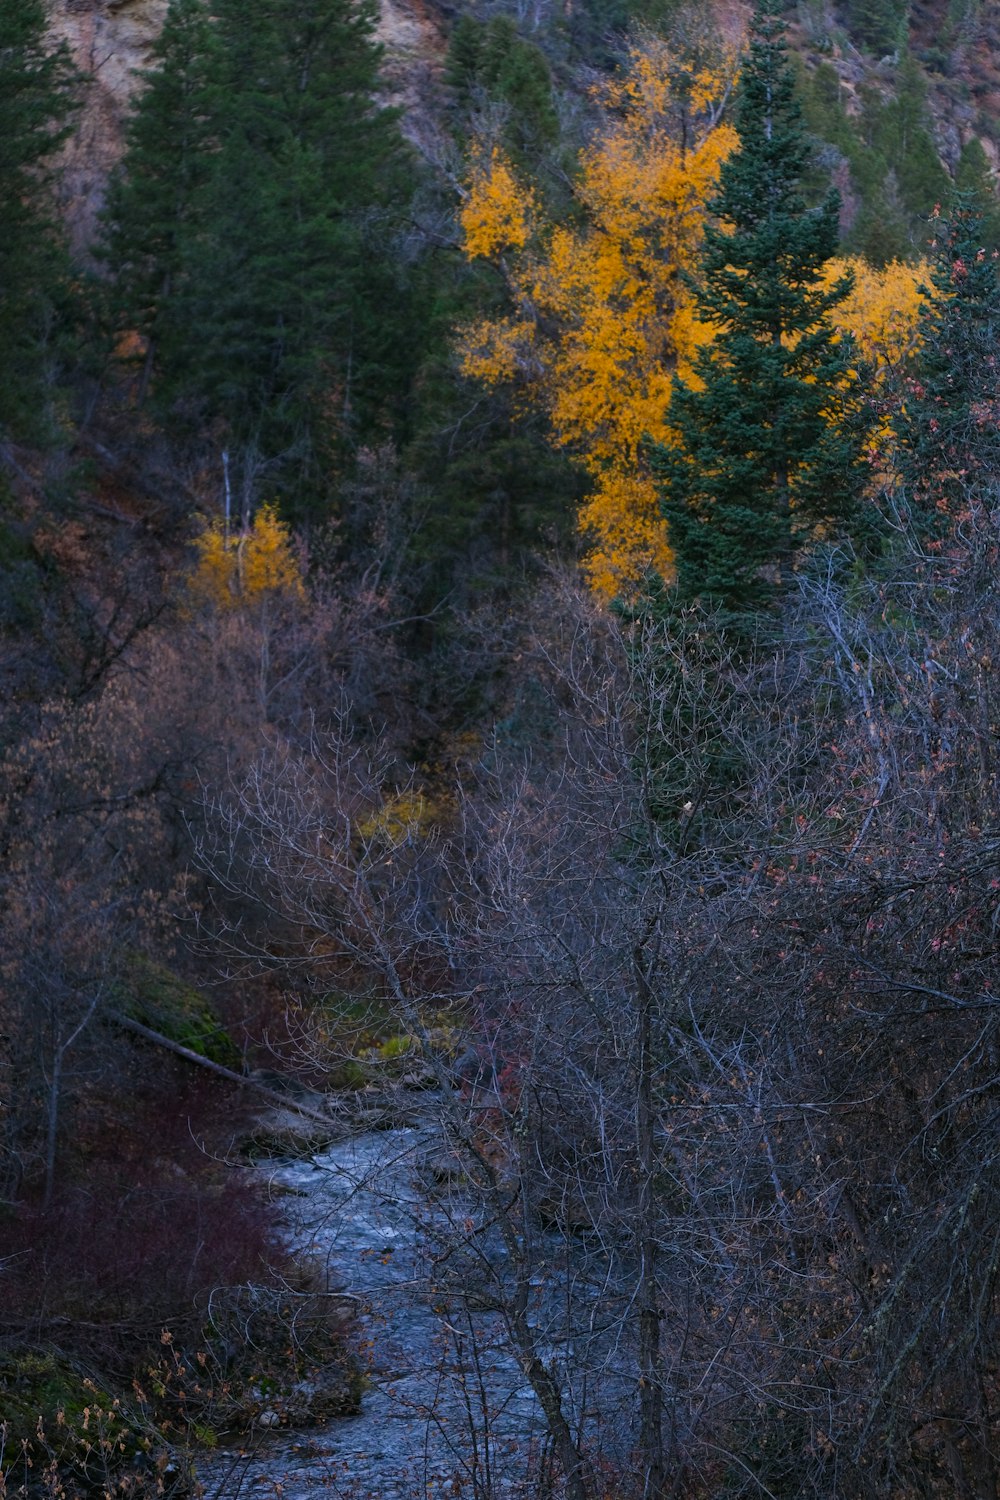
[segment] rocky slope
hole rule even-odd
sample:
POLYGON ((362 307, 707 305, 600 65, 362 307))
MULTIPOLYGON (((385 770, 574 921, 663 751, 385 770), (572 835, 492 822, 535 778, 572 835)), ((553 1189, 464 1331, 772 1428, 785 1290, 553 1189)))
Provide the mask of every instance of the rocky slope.
POLYGON ((55 38, 65 43, 85 80, 79 125, 65 148, 62 188, 65 208, 77 251, 91 243, 109 173, 122 153, 127 105, 135 87, 137 71, 149 65, 151 52, 168 7, 168 0, 50 0, 50 29, 55 38))
MULTIPOLYGON (((909 48, 924 72, 928 91, 928 107, 940 156, 949 171, 953 171, 963 147, 973 138, 978 138, 995 169, 1000 159, 1000 0, 965 0, 964 7, 953 0, 910 0, 909 48)), ((866 84, 884 97, 892 97, 898 57, 874 58, 853 43, 840 14, 840 8, 824 0, 802 4, 789 29, 792 43, 813 67, 823 61, 832 62, 840 77, 848 110, 860 108, 859 89, 866 84)))
MULTIPOLYGON (((61 180, 65 213, 72 230, 74 249, 83 253, 92 242, 109 174, 123 152, 125 121, 139 72, 150 65, 152 51, 170 0, 49 0, 50 28, 53 38, 66 44, 85 81, 79 125, 65 149, 61 180)), ((385 48, 386 101, 402 107, 406 118, 416 122, 433 99, 445 43, 440 18, 423 0, 381 0, 378 38, 385 48)))

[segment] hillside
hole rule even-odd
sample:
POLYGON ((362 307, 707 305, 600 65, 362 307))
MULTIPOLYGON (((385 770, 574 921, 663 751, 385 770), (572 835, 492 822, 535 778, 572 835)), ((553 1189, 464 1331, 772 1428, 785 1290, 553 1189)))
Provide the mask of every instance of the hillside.
POLYGON ((0 1497, 11 1500, 238 1500, 249 1491, 365 1500, 990 1500, 1000 1492, 1000 293, 1000 0, 533 0, 1 0, 0 31, 0 1497))
MULTIPOLYGON (((78 0, 59 2, 50 9, 51 35, 67 42, 76 65, 87 78, 81 120, 67 148, 62 177, 63 205, 76 247, 91 245, 108 175, 124 150, 124 123, 139 73, 150 65, 152 48, 166 14, 167 0, 78 0)), ((1000 149, 1000 6, 989 0, 911 0, 904 22, 895 0, 885 0, 893 34, 906 41, 926 90, 926 106, 937 150, 949 174, 954 175, 964 146, 978 141, 995 171, 1000 149)), ((463 10, 431 0, 381 0, 377 36, 385 50, 382 75, 385 100, 403 109, 404 132, 424 148, 440 135, 448 38, 463 10)), ((898 45, 883 53, 871 44, 858 2, 837 6, 830 0, 806 0, 791 12, 789 40, 811 72, 824 63, 832 65, 841 83, 845 108, 853 119, 861 114, 866 89, 885 102, 896 97, 898 45)), ((567 58, 559 14, 540 7, 517 24, 523 35, 552 53, 560 85, 572 93, 587 89, 592 61, 585 55, 567 58)), ((603 30, 596 16, 596 30, 603 44, 625 20, 608 19, 603 30)))

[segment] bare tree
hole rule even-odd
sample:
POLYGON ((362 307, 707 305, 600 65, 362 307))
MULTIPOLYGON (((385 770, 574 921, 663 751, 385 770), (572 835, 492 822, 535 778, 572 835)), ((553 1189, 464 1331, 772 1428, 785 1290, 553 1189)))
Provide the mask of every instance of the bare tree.
POLYGON ((274 749, 210 804, 203 859, 228 901, 224 936, 235 959, 279 960, 390 1004, 434 1072, 441 1121, 463 1162, 477 1209, 456 1214, 438 1257, 441 1293, 494 1310, 537 1396, 570 1495, 595 1493, 601 1463, 632 1476, 643 1500, 692 1494, 878 1497, 892 1488, 984 1496, 996 1490, 996 1170, 997 1005, 993 995, 997 868, 990 670, 997 622, 988 533, 933 567, 847 594, 840 564, 818 565, 771 639, 731 648, 709 616, 650 611, 620 622, 556 579, 524 622, 510 710, 434 820, 420 816, 417 789, 345 709, 329 738, 274 749), (431 1031, 443 1007, 461 1023, 468 1050, 456 1080, 431 1031))

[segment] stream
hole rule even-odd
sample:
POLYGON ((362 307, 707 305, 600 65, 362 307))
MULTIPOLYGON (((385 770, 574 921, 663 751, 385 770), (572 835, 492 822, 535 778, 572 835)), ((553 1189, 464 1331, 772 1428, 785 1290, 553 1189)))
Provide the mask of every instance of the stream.
POLYGON ((436 1311, 428 1277, 429 1255, 437 1229, 446 1229, 450 1214, 472 1212, 454 1185, 428 1192, 426 1163, 447 1154, 440 1127, 430 1115, 407 1128, 360 1134, 302 1160, 259 1164, 283 1199, 293 1246, 328 1263, 330 1284, 358 1298, 362 1357, 370 1365, 360 1413, 302 1432, 265 1433, 242 1450, 217 1452, 198 1464, 206 1500, 233 1500, 272 1495, 288 1500, 323 1495, 351 1500, 419 1500, 450 1496, 479 1500, 525 1495, 530 1458, 536 1454, 544 1428, 537 1399, 506 1346, 498 1314, 436 1311))

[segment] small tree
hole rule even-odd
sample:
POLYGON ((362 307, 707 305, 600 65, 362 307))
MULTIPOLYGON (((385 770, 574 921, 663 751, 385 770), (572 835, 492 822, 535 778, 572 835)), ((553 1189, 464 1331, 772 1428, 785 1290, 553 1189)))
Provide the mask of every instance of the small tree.
POLYGON ((836 334, 830 316, 851 288, 848 276, 826 286, 821 273, 837 246, 837 199, 833 195, 816 211, 808 208, 800 188, 808 151, 774 0, 764 0, 755 15, 750 52, 743 74, 737 120, 738 149, 722 166, 719 194, 710 206, 722 222, 706 232, 696 313, 717 331, 714 340, 699 351, 689 386, 675 378, 669 416, 674 441, 656 450, 662 502, 676 555, 677 587, 682 601, 702 596, 738 612, 765 606, 789 577, 799 551, 819 532, 851 526, 861 490, 861 434, 850 342, 836 334))
POLYGON ((935 294, 925 305, 922 320, 919 361, 895 424, 898 446, 898 464, 912 518, 925 538, 939 538, 974 506, 992 496, 1000 466, 1000 358, 996 349, 1000 328, 1000 266, 996 252, 985 247, 982 216, 966 198, 948 220, 938 217, 931 277, 935 294))

